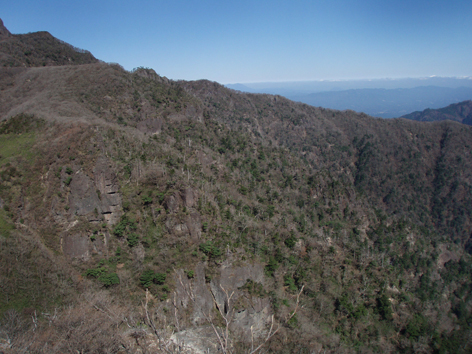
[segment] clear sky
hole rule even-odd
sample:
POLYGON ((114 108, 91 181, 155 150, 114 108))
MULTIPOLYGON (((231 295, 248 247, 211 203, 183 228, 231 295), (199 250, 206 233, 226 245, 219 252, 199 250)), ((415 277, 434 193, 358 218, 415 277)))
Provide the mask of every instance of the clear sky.
POLYGON ((338 1, 334 0, 302 1, 255 0, 251 1, 207 0, 128 1, 116 0, 0 0, 0 17, 11 33, 24 33, 44 30, 74 46, 89 50, 98 58, 107 62, 117 62, 129 70, 139 66, 151 67, 159 74, 175 80, 207 79, 223 83, 277 81, 296 81, 330 79, 349 79, 442 76, 472 76, 472 0, 366 0, 338 1))

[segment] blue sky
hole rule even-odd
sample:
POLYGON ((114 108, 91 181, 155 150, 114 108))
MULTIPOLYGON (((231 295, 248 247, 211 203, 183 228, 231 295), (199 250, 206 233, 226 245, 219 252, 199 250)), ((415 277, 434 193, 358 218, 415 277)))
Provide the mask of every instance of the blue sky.
POLYGON ((107 62, 118 62, 129 70, 137 66, 151 67, 159 74, 175 80, 207 79, 223 83, 281 81, 298 81, 328 79, 357 79, 441 76, 472 76, 472 1, 401 0, 313 1, 242 0, 236 1, 182 0, 156 1, 86 0, 75 1, 53 0, 0 0, 0 17, 11 33, 24 33, 44 30, 74 46, 89 50, 98 58, 107 62))

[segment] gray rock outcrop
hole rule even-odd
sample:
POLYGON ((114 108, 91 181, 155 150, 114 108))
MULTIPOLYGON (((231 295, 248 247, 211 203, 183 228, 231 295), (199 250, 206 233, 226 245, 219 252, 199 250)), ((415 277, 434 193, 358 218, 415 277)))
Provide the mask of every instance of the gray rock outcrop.
POLYGON ((106 158, 102 157, 96 160, 93 177, 90 177, 81 170, 77 171, 72 177, 70 185, 70 192, 69 205, 72 216, 86 216, 89 220, 98 222, 103 220, 112 225, 118 221, 122 214, 122 201, 118 183, 115 175, 106 158))
POLYGON ((248 280, 259 283, 263 282, 264 274, 262 264, 248 264, 234 267, 229 260, 220 266, 219 273, 209 280, 205 263, 199 263, 195 269, 194 279, 188 279, 183 271, 177 271, 176 276, 176 291, 177 305, 181 311, 194 307, 191 320, 194 325, 202 325, 207 324, 214 319, 216 312, 221 310, 225 316, 231 317, 230 331, 240 334, 250 340, 251 336, 251 329, 255 338, 264 335, 272 310, 268 299, 249 294, 241 289, 248 280), (237 302, 239 307, 233 307, 237 302))

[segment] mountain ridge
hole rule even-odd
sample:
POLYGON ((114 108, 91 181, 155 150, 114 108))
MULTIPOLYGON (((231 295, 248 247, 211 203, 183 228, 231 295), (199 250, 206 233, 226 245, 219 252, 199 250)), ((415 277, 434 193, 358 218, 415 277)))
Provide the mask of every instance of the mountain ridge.
POLYGON ((339 111, 293 102, 281 96, 239 93, 212 81, 171 81, 144 67, 127 73, 120 65, 97 62, 70 66, 61 56, 51 57, 51 65, 43 67, 38 53, 37 67, 0 67, 0 225, 1 235, 0 280, 1 345, 4 350, 42 352, 106 352, 111 353, 155 351, 254 353, 263 350, 274 353, 291 352, 467 352, 469 348, 471 308, 472 157, 470 153, 471 128, 452 121, 425 123, 403 119, 381 120, 351 111, 339 111))
POLYGON ((29 67, 59 65, 76 65, 99 62, 90 52, 75 47, 54 37, 48 32, 43 31, 24 34, 11 34, 1 21, 0 27, 0 67, 29 67))
POLYGON ((431 109, 429 108, 423 111, 418 111, 402 116, 402 118, 410 119, 418 121, 429 122, 433 121, 448 120, 456 121, 468 125, 472 125, 472 101, 470 100, 452 104, 446 107, 437 109, 431 109))

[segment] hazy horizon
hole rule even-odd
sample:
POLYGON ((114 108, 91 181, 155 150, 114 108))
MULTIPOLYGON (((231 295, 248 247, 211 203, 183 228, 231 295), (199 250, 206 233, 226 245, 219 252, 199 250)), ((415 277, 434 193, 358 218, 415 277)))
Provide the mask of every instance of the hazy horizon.
POLYGON ((409 78, 404 78, 390 79, 392 78, 378 79, 336 80, 317 80, 297 81, 275 82, 259 82, 233 83, 225 84, 226 87, 243 90, 243 92, 246 87, 248 92, 265 93, 269 93, 285 95, 287 91, 295 91, 299 93, 311 93, 327 91, 372 88, 381 89, 412 88, 424 86, 431 86, 455 88, 462 87, 472 87, 472 77, 443 77, 433 76, 435 77, 409 78))
POLYGON ((250 82, 252 81, 244 82, 233 82, 221 83, 225 85, 236 84, 245 84, 249 85, 264 84, 295 83, 326 82, 332 82, 371 81, 384 81, 413 80, 425 80, 437 78, 440 79, 447 79, 472 80, 472 76, 442 76, 432 75, 426 77, 422 76, 416 77, 395 77, 397 78, 389 77, 363 78, 341 79, 331 79, 327 78, 325 79, 303 80, 298 80, 290 81, 292 80, 282 81, 260 81, 250 82))

